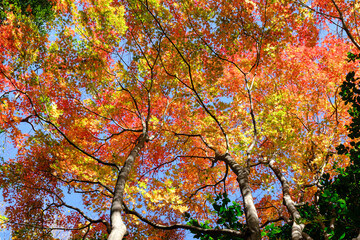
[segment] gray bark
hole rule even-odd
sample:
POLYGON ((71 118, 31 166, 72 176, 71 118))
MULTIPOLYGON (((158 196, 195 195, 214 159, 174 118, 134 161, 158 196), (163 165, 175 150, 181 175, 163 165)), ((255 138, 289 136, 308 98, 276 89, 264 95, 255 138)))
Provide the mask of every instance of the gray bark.
POLYGON ((240 190, 243 198, 244 206, 246 221, 248 229, 248 233, 245 240, 261 240, 260 224, 253 198, 251 190, 248 179, 249 175, 249 169, 241 166, 228 154, 223 155, 216 155, 216 159, 223 161, 229 165, 229 166, 236 175, 240 190))
POLYGON ((282 186, 283 196, 284 203, 288 210, 291 215, 292 215, 293 219, 292 231, 291 235, 293 240, 298 240, 303 239, 302 233, 303 233, 304 224, 299 223, 301 216, 297 210, 295 206, 295 204, 291 198, 290 191, 290 187, 287 180, 286 179, 283 175, 280 170, 276 165, 275 167, 275 160, 271 160, 269 163, 270 168, 271 168, 277 177, 280 182, 282 186))
POLYGON ((127 229, 122 219, 121 213, 123 210, 123 196, 125 185, 136 158, 139 154, 140 150, 144 147, 144 144, 146 140, 146 134, 141 134, 138 138, 135 146, 130 153, 125 162, 123 167, 120 172, 118 176, 114 191, 114 195, 111 208, 111 213, 110 217, 111 221, 111 232, 107 240, 122 240, 127 231, 127 229))

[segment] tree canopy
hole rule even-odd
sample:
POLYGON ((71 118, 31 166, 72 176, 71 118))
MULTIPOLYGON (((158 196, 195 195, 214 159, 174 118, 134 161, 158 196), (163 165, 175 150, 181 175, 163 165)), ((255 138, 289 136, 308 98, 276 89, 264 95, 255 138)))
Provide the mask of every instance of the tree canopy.
POLYGON ((52 1, 46 0, 30 0, 26 1, 16 0, 2 0, 0 3, 0 23, 3 23, 7 18, 7 13, 11 12, 12 14, 16 14, 19 20, 24 16, 31 16, 34 24, 38 27, 42 28, 44 24, 52 18, 54 14, 52 10, 52 1))
MULTIPOLYGON (((342 84, 347 74, 357 68, 357 61, 346 61, 347 54, 354 59, 359 51, 358 19, 359 7, 358 2, 335 0, 330 1, 256 0, 236 1, 112 0, 52 1, 18 1, 24 5, 9 4, 1 10, 0 41, 0 128, 3 138, 17 151, 15 156, 5 156, 1 164, 0 183, 6 205, 6 223, 15 239, 55 239, 53 230, 69 231, 69 239, 184 239, 188 229, 199 238, 210 239, 220 235, 224 239, 274 239, 279 232, 286 239, 309 239, 342 237, 343 226, 348 227, 347 233, 354 237, 360 234, 355 222, 348 222, 349 215, 359 206, 347 204, 341 191, 344 182, 351 185, 353 197, 358 196, 358 186, 349 179, 357 168, 354 158, 358 135, 356 96, 349 116, 348 91, 358 94, 359 90, 342 84), (82 205, 71 203, 71 195, 81 199, 82 205), (32 3, 45 3, 43 9, 32 3), (334 214, 338 221, 331 225, 334 214)), ((357 79, 350 81, 352 72, 345 80, 356 86, 357 79)))

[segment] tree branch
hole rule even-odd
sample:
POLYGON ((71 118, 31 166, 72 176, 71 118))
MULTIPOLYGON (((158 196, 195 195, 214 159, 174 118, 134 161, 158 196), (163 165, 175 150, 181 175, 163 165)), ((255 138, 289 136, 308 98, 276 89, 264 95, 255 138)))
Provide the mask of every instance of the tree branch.
POLYGON ((290 187, 288 182, 281 172, 279 168, 275 165, 275 160, 271 159, 269 163, 270 168, 271 168, 277 177, 280 182, 282 186, 284 204, 293 218, 292 232, 291 235, 293 240, 298 240, 302 239, 302 235, 304 227, 304 224, 300 223, 299 221, 301 220, 301 216, 297 210, 293 201, 291 198, 290 191, 290 187))
POLYGON ((128 209, 128 207, 124 204, 125 213, 134 215, 137 217, 142 221, 154 227, 155 228, 167 230, 180 229, 185 229, 199 232, 204 233, 215 236, 218 235, 225 234, 238 237, 244 237, 245 233, 240 231, 228 229, 206 229, 194 226, 182 224, 177 224, 171 225, 169 226, 152 222, 144 217, 139 213, 137 211, 128 209))

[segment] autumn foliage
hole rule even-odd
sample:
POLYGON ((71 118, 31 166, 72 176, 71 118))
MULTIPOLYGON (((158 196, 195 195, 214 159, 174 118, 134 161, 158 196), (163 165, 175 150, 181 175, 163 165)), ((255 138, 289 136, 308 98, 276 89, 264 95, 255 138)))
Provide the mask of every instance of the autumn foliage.
MULTIPOLYGON (((346 167, 350 160, 344 155, 338 155, 335 148, 348 140, 345 125, 349 123, 348 108, 339 97, 340 87, 347 73, 354 70, 356 63, 346 61, 347 52, 358 51, 358 4, 347 1, 309 1, 305 3, 289 0, 248 0, 244 1, 194 0, 190 1, 156 0, 89 0, 75 1, 51 1, 53 17, 39 27, 35 13, 23 15, 10 8, 5 11, 6 17, 0 26, 0 128, 6 149, 15 148, 16 154, 4 155, 1 166, 0 181, 7 207, 5 223, 16 239, 55 239, 54 230, 68 231, 70 239, 133 239, 184 239, 187 230, 211 236, 231 235, 240 239, 269 239, 269 226, 290 228, 288 239, 310 239, 305 227, 308 223, 298 210, 299 206, 316 204, 322 175, 327 173, 330 178, 337 174, 332 165, 346 167), (213 211, 214 199, 224 193, 237 205, 243 206, 237 223, 219 228, 205 227, 187 224, 189 218, 207 221, 207 226, 215 226, 219 216, 213 211)), ((319 211, 317 221, 324 219, 319 211)))

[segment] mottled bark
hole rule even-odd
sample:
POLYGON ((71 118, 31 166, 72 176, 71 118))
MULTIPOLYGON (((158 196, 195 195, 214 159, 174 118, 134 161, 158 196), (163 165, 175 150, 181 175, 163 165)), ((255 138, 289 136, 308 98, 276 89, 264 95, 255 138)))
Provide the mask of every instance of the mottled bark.
POLYGON ((261 240, 261 234, 260 229, 259 220, 253 198, 248 179, 249 175, 249 169, 241 166, 232 158, 230 154, 225 154, 223 155, 217 155, 215 159, 223 161, 229 165, 229 166, 236 175, 240 190, 243 198, 244 206, 246 221, 248 229, 248 233, 245 240, 261 240))
POLYGON ((135 146, 130 153, 125 162, 124 165, 119 174, 117 180, 114 190, 114 195, 111 208, 111 216, 110 214, 111 222, 111 232, 107 240, 122 240, 127 231, 127 229, 122 219, 121 213, 123 210, 123 196, 125 185, 136 158, 139 154, 140 150, 144 147, 144 144, 146 140, 146 135, 142 133, 138 138, 135 146))
POLYGON ((292 231, 291 235, 293 240, 298 240, 303 239, 303 232, 304 224, 300 224, 299 221, 301 218, 301 216, 297 210, 295 206, 295 204, 291 198, 290 191, 290 187, 287 180, 286 179, 283 175, 280 170, 275 164, 275 160, 271 160, 269 163, 270 168, 271 168, 277 177, 280 182, 282 186, 283 196, 284 203, 287 208, 293 219, 292 231))

